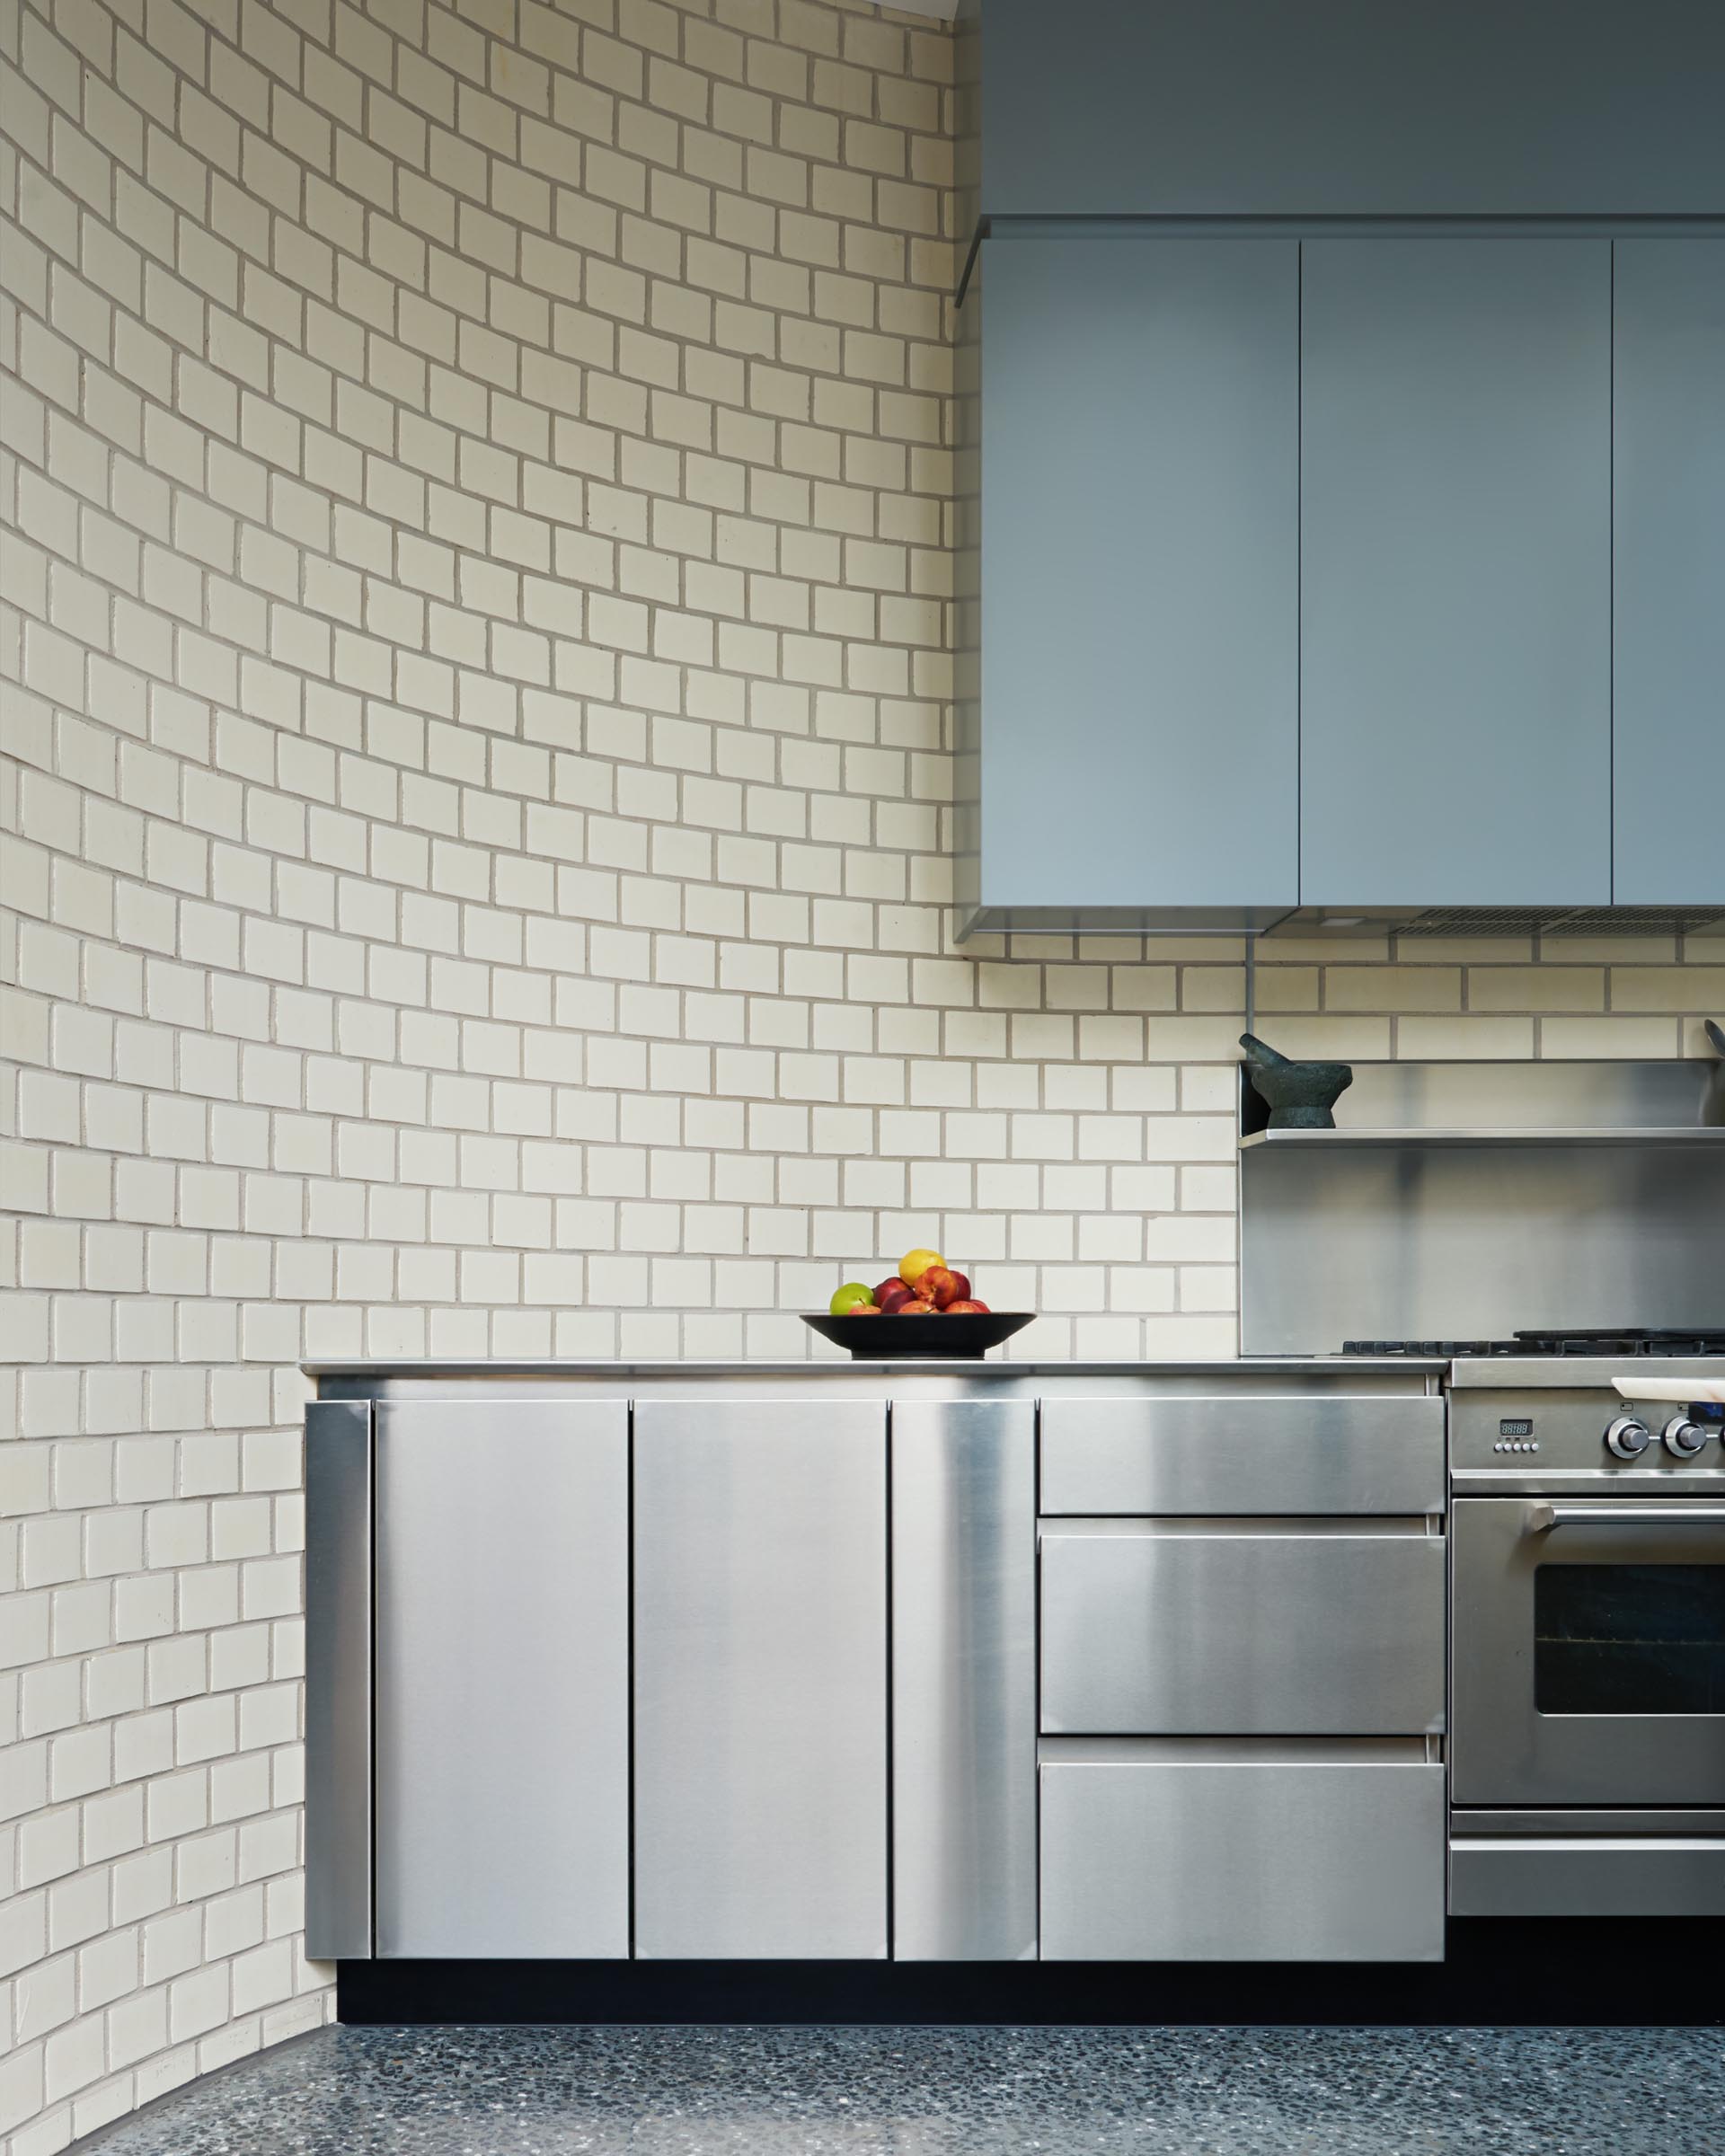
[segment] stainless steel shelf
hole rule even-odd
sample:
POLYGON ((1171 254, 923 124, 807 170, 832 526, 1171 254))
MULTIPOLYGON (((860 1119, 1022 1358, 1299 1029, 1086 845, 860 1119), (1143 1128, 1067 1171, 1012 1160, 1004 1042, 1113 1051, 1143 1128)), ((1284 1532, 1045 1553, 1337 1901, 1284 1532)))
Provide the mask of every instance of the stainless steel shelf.
POLYGON ((1594 1147, 1718 1145, 1725 1142, 1725 1127, 1674 1127, 1645 1129, 1582 1127, 1499 1128, 1358 1128, 1261 1130, 1240 1137, 1242 1152, 1266 1145, 1318 1147, 1336 1146, 1502 1147, 1577 1145, 1594 1147))

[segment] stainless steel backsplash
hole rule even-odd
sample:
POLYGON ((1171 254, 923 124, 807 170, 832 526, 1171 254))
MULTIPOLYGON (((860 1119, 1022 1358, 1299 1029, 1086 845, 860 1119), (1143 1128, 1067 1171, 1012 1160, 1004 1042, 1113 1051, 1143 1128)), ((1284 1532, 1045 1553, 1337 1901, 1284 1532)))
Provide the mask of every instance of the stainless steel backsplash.
MULTIPOLYGON (((1725 1318, 1725 1109, 1718 1063, 1358 1065, 1332 1133, 1248 1137, 1241 1159, 1241 1347, 1243 1354, 1333 1353, 1346 1340, 1499 1337, 1526 1328, 1720 1325, 1725 1318)), ((1243 1124, 1249 1134, 1263 1115, 1243 1079, 1243 1124)))

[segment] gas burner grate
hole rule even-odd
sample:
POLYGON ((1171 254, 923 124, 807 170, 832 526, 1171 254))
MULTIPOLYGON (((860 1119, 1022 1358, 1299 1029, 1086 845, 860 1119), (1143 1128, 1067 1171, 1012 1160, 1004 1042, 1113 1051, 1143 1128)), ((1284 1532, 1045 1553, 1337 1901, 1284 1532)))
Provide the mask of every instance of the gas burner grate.
POLYGON ((1627 1358, 1655 1356, 1725 1356, 1725 1326, 1692 1329, 1561 1329, 1518 1331, 1508 1339, 1352 1340, 1344 1342, 1341 1352, 1346 1356, 1363 1356, 1435 1360, 1470 1357, 1618 1356, 1627 1358))
POLYGON ((1345 1356, 1363 1356, 1434 1360, 1447 1360, 1465 1356, 1508 1356, 1529 1352, 1516 1340, 1490 1340, 1427 1339, 1423 1340, 1356 1340, 1344 1342, 1341 1352, 1345 1356))
POLYGON ((1517 1332, 1518 1352, 1531 1355, 1650 1356, 1714 1356, 1725 1354, 1725 1326, 1692 1329, 1568 1329, 1517 1332))

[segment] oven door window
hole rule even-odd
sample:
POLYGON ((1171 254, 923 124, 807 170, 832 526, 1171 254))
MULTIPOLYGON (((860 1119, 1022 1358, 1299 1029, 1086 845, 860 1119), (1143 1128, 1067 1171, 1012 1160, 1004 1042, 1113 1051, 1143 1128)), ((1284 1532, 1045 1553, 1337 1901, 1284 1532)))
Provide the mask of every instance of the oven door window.
POLYGON ((1715 1715, 1725 1711, 1725 1566, 1711 1564, 1541 1564, 1535 1572, 1535 1704, 1545 1715, 1715 1715))

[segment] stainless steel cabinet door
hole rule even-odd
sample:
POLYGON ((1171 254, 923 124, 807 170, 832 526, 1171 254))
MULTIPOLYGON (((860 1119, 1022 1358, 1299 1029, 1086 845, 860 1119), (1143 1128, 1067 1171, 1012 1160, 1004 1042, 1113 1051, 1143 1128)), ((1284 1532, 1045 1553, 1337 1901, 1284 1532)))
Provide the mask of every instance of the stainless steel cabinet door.
POLYGON ((1046 1515, 1403 1515, 1443 1511, 1446 1493, 1445 1406, 1438 1398, 1323 1394, 1253 1395, 1234 1392, 1211 1396, 1046 1399, 1040 1409, 1041 1511, 1046 1515))
POLYGON ((1716 904, 1725 912, 1725 850, 1719 842, 1718 806, 1725 798, 1725 236, 1620 238, 1614 244, 1614 896, 1618 904, 1716 904))
POLYGON ((894 1958, 918 1960, 1007 1960, 1036 1957, 1035 1407, 1030 1400, 901 1402, 893 1407, 891 1438, 894 1958))
POLYGON ((1301 682, 1301 899, 1305 906, 1606 903, 1611 896, 1611 464, 1610 243, 1604 238, 1405 236, 1308 239, 1302 247, 1301 682))
POLYGON ((637 1404, 635 1433, 636 1953, 645 1958, 884 1958, 888 1949, 888 1763, 887 1453, 885 1402, 811 1397, 803 1401, 650 1401, 637 1404))
POLYGON ((1266 923, 1295 903, 1297 880, 1297 243, 1291 240, 1117 235, 998 236, 986 243, 982 415, 981 900, 984 907, 1221 909, 1233 924, 1266 923))
POLYGON ((1444 1944, 1446 1821, 1443 1766, 1419 1762, 1269 1758, 1263 1760, 1048 1763, 1041 1770, 1041 1957, 1045 1960, 1441 1960, 1444 1944))
POLYGON ((373 1952, 373 1487, 371 1406, 367 1401, 316 1401, 308 1405, 305 1419, 305 1948, 315 1959, 369 1958, 373 1952))
POLYGON ((624 1957, 628 1955, 628 1436, 625 1401, 383 1402, 376 1409, 376 1934, 381 1957, 624 1957))
POLYGON ((1441 1729, 1444 1708, 1444 1542, 1437 1536, 1356 1526, 1334 1533, 1241 1521, 1223 1524, 1071 1522, 1042 1529, 1042 1729, 1080 1734, 1391 1735, 1441 1729))

